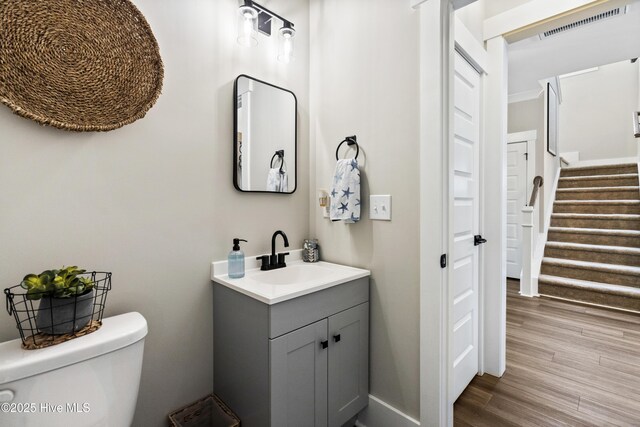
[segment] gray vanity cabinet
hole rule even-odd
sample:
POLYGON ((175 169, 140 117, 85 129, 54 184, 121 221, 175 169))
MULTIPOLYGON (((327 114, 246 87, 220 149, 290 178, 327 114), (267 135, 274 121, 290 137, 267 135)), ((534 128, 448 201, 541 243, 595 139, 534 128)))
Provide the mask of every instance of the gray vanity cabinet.
POLYGON ((369 303, 364 303, 303 328, 274 339, 270 341, 271 371, 271 426, 341 426, 366 406, 368 401, 368 319, 369 303), (309 420, 316 420, 313 424, 309 420))
POLYGON ((369 299, 368 278, 363 278, 276 304, 268 305, 214 282, 214 391, 240 417, 243 427, 340 427, 368 405, 369 313, 369 299))
POLYGON ((284 335, 270 341, 270 352, 271 362, 270 366, 271 388, 271 426, 327 426, 327 394, 328 348, 322 348, 321 342, 327 342, 327 318, 315 323, 284 335))

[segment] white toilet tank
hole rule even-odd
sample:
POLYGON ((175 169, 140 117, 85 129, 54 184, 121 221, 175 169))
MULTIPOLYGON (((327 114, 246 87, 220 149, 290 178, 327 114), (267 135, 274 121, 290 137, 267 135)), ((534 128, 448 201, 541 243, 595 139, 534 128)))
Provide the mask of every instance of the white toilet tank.
POLYGON ((0 344, 0 426, 5 427, 124 427, 131 426, 136 405, 143 357, 144 339, 147 333, 147 322, 141 314, 134 312, 103 319, 103 326, 94 333, 57 345, 37 350, 23 350, 19 339, 0 344))

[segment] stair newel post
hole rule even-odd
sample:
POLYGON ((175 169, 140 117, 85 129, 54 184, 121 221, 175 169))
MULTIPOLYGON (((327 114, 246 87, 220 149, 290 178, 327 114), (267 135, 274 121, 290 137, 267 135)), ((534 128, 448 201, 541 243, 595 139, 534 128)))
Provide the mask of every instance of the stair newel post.
POLYGON ((534 225, 534 207, 530 206, 524 206, 522 210, 522 268, 520 284, 520 295, 532 297, 538 295, 537 283, 533 280, 532 267, 533 261, 534 225))

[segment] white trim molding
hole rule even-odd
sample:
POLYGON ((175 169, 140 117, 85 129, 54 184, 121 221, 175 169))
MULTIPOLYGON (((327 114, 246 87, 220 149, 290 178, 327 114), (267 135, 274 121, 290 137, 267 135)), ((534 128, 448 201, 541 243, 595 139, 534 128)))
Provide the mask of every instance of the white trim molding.
POLYGON ((420 422, 426 426, 440 426, 453 425, 453 406, 448 403, 449 378, 448 371, 449 347, 450 343, 446 332, 448 328, 447 292, 446 285, 448 281, 447 268, 440 268, 440 256, 448 252, 449 224, 448 201, 448 181, 449 165, 448 148, 452 130, 451 124, 453 114, 451 84, 453 77, 453 56, 454 52, 452 28, 453 8, 448 0, 430 0, 420 4, 419 11, 420 28, 419 33, 420 70, 419 77, 420 121, 419 159, 420 169, 419 185, 420 203, 420 382, 420 422))
POLYGON ((363 427, 415 427, 420 426, 420 422, 398 410, 375 396, 369 394, 369 405, 359 414, 356 422, 356 426, 363 427))
MULTIPOLYGON (((544 257, 544 253, 548 235, 556 192, 561 172, 561 168, 558 168, 552 184, 551 196, 551 200, 545 204, 544 221, 544 225, 543 229, 539 231, 536 244, 534 246, 534 252, 532 262, 532 287, 536 289, 537 293, 539 276, 540 274, 542 261, 544 257)), ((544 192, 539 196, 544 198, 544 192)))
POLYGON ((510 133, 507 136, 507 143, 526 142, 535 142, 537 139, 537 130, 530 130, 526 131, 510 133))
POLYGON ((455 36, 455 46, 457 51, 480 73, 487 73, 487 54, 482 44, 474 37, 461 20, 456 16, 454 28, 455 36))
POLYGON ((541 96, 544 90, 543 88, 538 88, 540 89, 535 89, 526 91, 509 94, 508 99, 509 104, 537 99, 541 96))
POLYGON ((532 0, 528 2, 487 19, 484 22, 483 34, 484 40, 488 40, 498 36, 506 35, 515 31, 522 31, 534 25, 538 25, 553 18, 556 18, 568 12, 598 4, 603 2, 599 0, 532 0))
MULTIPOLYGON (((461 8, 475 2, 476 0, 450 0, 454 10, 461 8)), ((422 4, 429 0, 410 0, 410 4, 413 9, 417 8, 422 4)))
POLYGON ((500 378, 504 372, 506 363, 506 188, 507 117, 508 97, 507 87, 508 73, 507 42, 500 36, 487 40, 487 50, 490 72, 483 80, 484 92, 484 137, 482 146, 483 168, 482 174, 483 202, 483 233, 488 241, 483 248, 483 279, 484 285, 482 290, 483 312, 483 356, 484 372, 500 378))

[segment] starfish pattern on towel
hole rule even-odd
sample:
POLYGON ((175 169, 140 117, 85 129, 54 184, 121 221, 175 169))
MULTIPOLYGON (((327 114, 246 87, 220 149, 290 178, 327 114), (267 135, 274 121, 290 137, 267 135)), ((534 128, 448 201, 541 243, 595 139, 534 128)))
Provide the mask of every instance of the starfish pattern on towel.
POLYGON ((361 194, 361 180, 360 171, 357 159, 342 159, 337 161, 332 184, 329 188, 331 189, 331 197, 329 217, 333 221, 342 221, 346 224, 352 224, 360 220, 361 216, 361 208, 360 204, 361 194))

